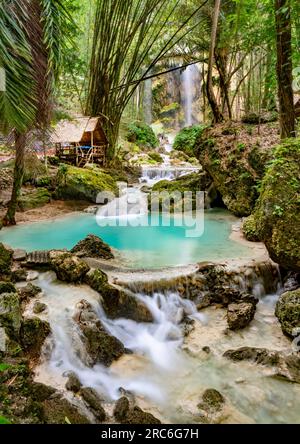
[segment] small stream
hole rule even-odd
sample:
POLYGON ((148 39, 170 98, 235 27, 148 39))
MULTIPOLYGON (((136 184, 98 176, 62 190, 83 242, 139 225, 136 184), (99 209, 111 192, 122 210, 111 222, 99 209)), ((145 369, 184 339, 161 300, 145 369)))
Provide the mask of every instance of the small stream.
POLYGON ((300 422, 299 414, 300 404, 300 387, 295 384, 286 383, 268 376, 268 371, 248 363, 233 364, 222 357, 223 351, 245 345, 265 347, 278 350, 287 350, 291 343, 283 336, 273 313, 277 295, 265 296, 262 288, 260 292, 260 301, 255 319, 243 332, 223 335, 226 327, 225 310, 208 308, 198 313, 195 306, 191 301, 182 299, 176 292, 156 293, 151 296, 137 293, 136 297, 142 300, 150 310, 154 319, 153 323, 145 324, 126 319, 111 320, 106 317, 99 301, 99 295, 88 287, 67 285, 57 282, 53 273, 49 272, 41 275, 36 283, 44 290, 41 300, 49 306, 48 313, 53 335, 45 350, 44 359, 36 371, 37 380, 63 389, 66 380, 65 373, 71 370, 77 374, 84 385, 94 387, 109 402, 120 397, 119 387, 128 390, 134 394, 140 406, 147 409, 165 422, 178 423, 195 423, 199 417, 197 405, 205 388, 214 388, 220 391, 230 402, 229 416, 225 422, 273 423, 300 422), (77 305, 83 299, 87 300, 93 307, 106 329, 120 340, 134 354, 124 355, 108 369, 99 364, 91 368, 87 366, 85 352, 78 327, 73 318, 77 305), (186 318, 193 320, 194 328, 186 338, 184 332, 186 318), (212 351, 209 355, 201 349, 208 345, 212 351))

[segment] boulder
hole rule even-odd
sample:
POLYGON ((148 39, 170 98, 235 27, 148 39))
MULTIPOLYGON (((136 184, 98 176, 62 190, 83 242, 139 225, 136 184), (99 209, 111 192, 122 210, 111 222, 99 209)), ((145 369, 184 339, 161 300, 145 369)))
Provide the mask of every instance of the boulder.
POLYGON ((82 385, 77 375, 73 372, 69 372, 68 375, 68 379, 65 386, 68 391, 73 391, 71 392, 78 393, 80 390, 82 385))
POLYGON ((204 170, 208 172, 213 181, 216 188, 219 192, 226 207, 238 217, 244 216, 248 216, 252 213, 254 206, 259 194, 257 190, 257 186, 262 178, 268 161, 273 157, 269 147, 277 143, 279 139, 277 130, 267 125, 261 125, 261 131, 259 136, 256 132, 254 137, 246 124, 230 122, 226 122, 204 130, 197 140, 195 145, 195 149, 200 162, 204 170))
POLYGON ((90 269, 90 267, 82 260, 76 256, 66 252, 53 252, 50 254, 51 258, 51 265, 57 276, 59 280, 71 283, 78 283, 82 282, 85 276, 90 269))
POLYGON ((30 397, 36 401, 42 402, 51 397, 56 391, 53 387, 48 386, 42 383, 34 382, 32 382, 30 386, 30 397))
POLYGON ((87 405, 88 407, 97 419, 97 420, 101 422, 105 421, 106 417, 106 413, 102 405, 103 400, 100 397, 96 391, 92 388, 88 387, 85 387, 80 390, 80 394, 83 399, 87 405))
POLYGON ((21 343, 25 351, 33 357, 39 357, 41 350, 46 338, 47 338, 51 331, 50 326, 48 322, 36 317, 34 318, 30 318, 23 321, 20 335, 21 339, 21 343))
POLYGON ((239 303, 229 304, 227 311, 227 319, 228 325, 231 330, 236 330, 244 328, 253 320, 255 313, 256 309, 256 305, 248 302, 239 303))
POLYGON ((55 396, 45 400, 43 403, 43 408, 45 423, 50 424, 67 424, 65 423, 74 424, 90 424, 90 420, 80 412, 78 408, 66 399, 58 396, 55 396))
POLYGON ((27 280, 27 277, 28 273, 26 269, 22 268, 16 268, 12 270, 12 281, 15 282, 23 282, 27 280))
POLYGON ((93 203, 97 203, 97 197, 100 192, 109 192, 117 196, 118 190, 116 182, 114 178, 106 172, 103 171, 99 168, 79 168, 72 166, 66 166, 65 171, 61 171, 58 173, 57 180, 56 197, 60 199, 74 200, 85 200, 93 203))
POLYGON ((78 255, 76 256, 81 257, 98 258, 107 260, 115 258, 109 245, 104 242, 98 237, 94 235, 90 234, 83 240, 78 243, 71 251, 72 253, 78 255))
POLYGON ((300 288, 293 291, 289 291, 284 293, 280 296, 276 306, 275 314, 280 322, 282 330, 285 334, 291 337, 296 336, 300 334, 300 288))
POLYGON ((83 300, 78 306, 79 310, 77 314, 76 312, 75 318, 83 335, 86 348, 88 354, 91 358, 93 364, 100 363, 106 366, 110 366, 114 360, 119 359, 125 352, 124 345, 107 331, 88 302, 83 300))
POLYGON ((0 327, 4 328, 6 333, 9 338, 14 340, 18 340, 22 321, 22 317, 20 301, 18 295, 18 294, 10 292, 11 293, 2 293, 0 296, 0 327))
POLYGON ((39 301, 36 301, 34 304, 33 309, 33 313, 35 314, 39 314, 43 312, 47 309, 47 305, 46 304, 39 301))
POLYGON ((262 348, 246 347, 242 347, 238 349, 229 350, 224 353, 224 357, 233 361, 234 362, 248 361, 256 364, 265 366, 273 369, 272 376, 296 383, 300 383, 300 357, 299 352, 287 354, 279 351, 275 351, 262 348))
POLYGON ((9 280, 9 279, 11 275, 11 270, 13 259, 13 251, 8 249, 1 243, 0 244, 0 280, 5 280, 3 281, 9 280))
POLYGON ((37 188, 39 189, 34 189, 22 194, 18 201, 18 207, 20 211, 26 211, 32 209, 41 207, 51 202, 51 193, 45 188, 37 188))
POLYGON ((36 297, 38 294, 42 292, 41 288, 30 283, 26 284, 28 285, 19 288, 18 290, 18 294, 22 302, 25 301, 25 302, 32 298, 36 297))
POLYGON ((85 276, 85 282, 89 285, 102 296, 102 302, 103 308, 108 317, 114 319, 122 317, 134 320, 138 322, 153 322, 153 317, 148 308, 131 293, 114 285, 109 284, 107 276, 105 273, 98 269, 96 270, 92 270, 85 276))
POLYGON ((144 411, 139 407, 129 402, 128 398, 123 395, 116 403, 114 410, 114 416, 119 423, 124 424, 159 424, 162 422, 156 418, 151 414, 144 411))
POLYGON ((198 404, 198 408, 207 411, 220 411, 223 407, 225 403, 225 399, 221 393, 214 389, 206 389, 202 396, 202 400, 203 401, 198 404))
POLYGON ((298 197, 300 192, 300 138, 293 140, 289 139, 276 147, 273 154, 274 158, 273 162, 269 165, 261 185, 261 193, 255 209, 254 216, 256 225, 255 230, 259 239, 264 242, 270 255, 273 260, 287 270, 300 271, 300 202, 298 197))

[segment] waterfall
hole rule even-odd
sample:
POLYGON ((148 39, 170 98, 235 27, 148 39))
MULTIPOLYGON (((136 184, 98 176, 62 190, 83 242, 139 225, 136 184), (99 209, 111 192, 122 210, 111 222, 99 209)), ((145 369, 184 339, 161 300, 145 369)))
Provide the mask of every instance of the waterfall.
POLYGON ((196 99, 199 92, 197 93, 198 90, 201 91, 201 80, 199 71, 197 65, 190 65, 183 71, 182 76, 182 105, 184 109, 184 115, 185 117, 184 122, 184 126, 191 126, 196 123, 195 118, 193 114, 193 105, 196 99))
POLYGON ((170 181, 191 173, 199 171, 199 168, 187 167, 166 167, 162 168, 150 167, 142 167, 142 176, 140 179, 140 183, 144 183, 149 185, 153 185, 158 182, 162 180, 168 180, 170 181))
POLYGON ((152 123, 152 79, 146 79, 144 83, 144 114, 145 122, 149 125, 153 124, 152 123))

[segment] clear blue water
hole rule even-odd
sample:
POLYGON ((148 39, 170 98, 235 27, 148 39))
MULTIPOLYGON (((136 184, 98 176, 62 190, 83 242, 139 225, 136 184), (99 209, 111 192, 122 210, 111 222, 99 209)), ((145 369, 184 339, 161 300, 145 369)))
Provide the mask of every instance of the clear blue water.
POLYGON ((186 237, 186 227, 176 226, 163 226, 164 220, 160 217, 158 226, 106 226, 102 227, 97 224, 94 215, 82 213, 68 216, 59 219, 23 224, 10 228, 6 228, 0 231, 0 241, 14 248, 21 248, 29 251, 49 249, 70 249, 80 240, 89 234, 94 234, 99 236, 113 248, 119 250, 120 255, 124 261, 124 265, 141 268, 156 268, 167 266, 185 265, 198 262, 251 256, 251 250, 245 246, 229 239, 232 227, 235 220, 228 212, 221 210, 210 210, 205 212, 204 223, 204 231, 201 237, 186 237))

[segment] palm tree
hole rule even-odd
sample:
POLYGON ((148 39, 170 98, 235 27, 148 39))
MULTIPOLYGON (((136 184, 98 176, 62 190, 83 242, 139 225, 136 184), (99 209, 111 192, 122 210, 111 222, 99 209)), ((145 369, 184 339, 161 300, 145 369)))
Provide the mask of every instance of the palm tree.
POLYGON ((7 212, 2 225, 14 225, 16 208, 23 180, 24 170, 24 157, 27 140, 30 131, 37 128, 44 132, 50 121, 52 104, 51 99, 54 85, 58 77, 58 71, 61 64, 62 52, 65 40, 65 31, 70 18, 61 0, 24 0, 20 2, 16 0, 0 0, 0 66, 4 69, 6 80, 5 91, 0 92, 0 121, 3 130, 13 129, 16 155, 15 160, 13 189, 7 212))

